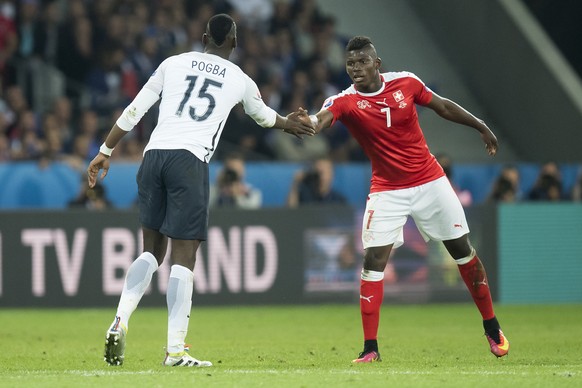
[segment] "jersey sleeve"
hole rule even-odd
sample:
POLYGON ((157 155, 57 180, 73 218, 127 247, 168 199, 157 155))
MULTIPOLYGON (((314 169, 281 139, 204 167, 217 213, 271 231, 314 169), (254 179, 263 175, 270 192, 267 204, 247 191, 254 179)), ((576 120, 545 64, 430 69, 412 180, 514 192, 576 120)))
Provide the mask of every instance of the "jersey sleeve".
POLYGON ((346 96, 352 94, 356 93, 356 90, 352 84, 351 86, 344 90, 338 94, 328 97, 324 102, 322 106, 321 111, 325 109, 331 112, 333 116, 333 120, 330 124, 331 127, 336 121, 340 120, 341 121, 345 106, 346 100, 346 96))
POLYGON ((131 131, 134 127, 151 107, 160 97, 163 88, 164 74, 168 61, 171 57, 163 61, 152 75, 131 103, 131 104, 126 107, 116 122, 116 123, 123 131, 131 131))
POLYGON ((327 98, 324 102, 322 106, 321 110, 327 110, 332 113, 333 117, 332 121, 330 124, 331 127, 340 117, 341 113, 341 109, 339 108, 339 104, 336 104, 336 102, 338 95, 334 95, 327 98))
POLYGON ((168 64, 168 63, 173 57, 169 57, 161 63, 158 67, 150 77, 144 86, 144 88, 148 89, 154 92, 159 95, 162 93, 163 87, 165 70, 168 64))
POLYGON ((277 113, 271 108, 266 105, 262 99, 259 89, 255 82, 249 77, 245 75, 246 87, 242 102, 245 113, 255 120, 259 125, 265 128, 273 127, 276 121, 277 113))
POLYGON ((144 87, 140 91, 131 103, 131 104, 126 107, 116 122, 117 125, 123 130, 127 132, 131 131, 134 127, 151 107, 159 98, 159 94, 157 94, 153 91, 144 87))
POLYGON ((432 99, 433 95, 433 91, 429 87, 425 85, 423 81, 413 73, 408 73, 412 80, 411 82, 414 93, 415 103, 419 105, 425 105, 429 104, 432 99))
POLYGON ((327 110, 331 112, 333 116, 332 122, 330 123, 330 127, 337 121, 342 119, 344 99, 340 97, 346 93, 342 92, 342 93, 332 96, 328 97, 324 102, 322 106, 321 110, 327 110))

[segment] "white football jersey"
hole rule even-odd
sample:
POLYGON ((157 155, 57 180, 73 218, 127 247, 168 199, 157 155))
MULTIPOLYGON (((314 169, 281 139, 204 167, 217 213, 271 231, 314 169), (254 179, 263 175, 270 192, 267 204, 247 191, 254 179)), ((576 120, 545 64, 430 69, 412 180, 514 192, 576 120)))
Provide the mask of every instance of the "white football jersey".
POLYGON ((203 162, 209 162, 216 148, 231 109, 238 103, 242 103, 246 113, 263 127, 273 127, 277 113, 266 105, 262 99, 256 83, 235 64, 216 55, 198 52, 189 52, 183 54, 172 56, 163 61, 144 86, 161 96, 158 121, 144 152, 150 149, 185 149, 191 152, 203 162))

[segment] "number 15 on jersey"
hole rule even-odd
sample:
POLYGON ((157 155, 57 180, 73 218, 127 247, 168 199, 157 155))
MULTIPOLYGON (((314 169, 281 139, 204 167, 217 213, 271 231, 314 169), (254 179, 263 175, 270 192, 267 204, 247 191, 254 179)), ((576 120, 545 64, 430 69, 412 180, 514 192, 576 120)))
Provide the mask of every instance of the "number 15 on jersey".
MULTIPOLYGON (((189 109, 189 114, 192 119, 196 121, 204 121, 211 115, 216 105, 216 100, 212 94, 208 91, 209 87, 213 87, 222 88, 222 83, 209 79, 205 78, 201 87, 198 93, 198 98, 208 100, 208 106, 203 115, 197 115, 194 107, 190 106, 189 109)), ((176 112, 176 116, 181 117, 186 104, 190 98, 195 86, 198 76, 190 75, 185 78, 188 84, 181 102, 176 112)))

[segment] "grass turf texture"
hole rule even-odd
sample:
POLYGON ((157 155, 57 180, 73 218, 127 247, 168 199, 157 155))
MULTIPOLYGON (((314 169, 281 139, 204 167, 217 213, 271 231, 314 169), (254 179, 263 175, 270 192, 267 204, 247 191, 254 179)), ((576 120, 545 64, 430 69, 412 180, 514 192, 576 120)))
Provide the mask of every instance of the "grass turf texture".
POLYGON ((104 386, 145 387, 197 386, 212 387, 439 387, 539 387, 582 386, 582 305, 544 306, 498 306, 497 313, 511 344, 509 357, 497 359, 491 354, 482 332, 480 317, 473 305, 447 305, 383 306, 379 341, 383 362, 356 366, 350 362, 361 350, 362 338, 358 305, 289 306, 283 307, 209 307, 193 309, 187 342, 192 344, 191 354, 197 358, 211 360, 215 365, 210 368, 171 368, 161 366, 166 338, 166 309, 137 309, 130 323, 125 360, 123 367, 109 367, 103 360, 104 334, 113 317, 114 309, 5 309, 1 310, 0 341, 0 386, 5 387, 97 387, 104 386))

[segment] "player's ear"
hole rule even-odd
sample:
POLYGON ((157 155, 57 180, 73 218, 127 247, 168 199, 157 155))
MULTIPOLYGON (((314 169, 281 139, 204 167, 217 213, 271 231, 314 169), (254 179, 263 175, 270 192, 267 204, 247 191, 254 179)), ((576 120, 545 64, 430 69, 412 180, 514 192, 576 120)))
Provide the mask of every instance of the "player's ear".
POLYGON ((382 59, 379 57, 377 57, 376 60, 376 69, 378 69, 378 71, 381 67, 382 63, 382 59))
POLYGON ((207 33, 204 33, 202 37, 202 42, 205 47, 208 44, 209 38, 207 33))
POLYGON ((237 46, 237 39, 235 36, 232 40, 232 47, 234 50, 237 46))

